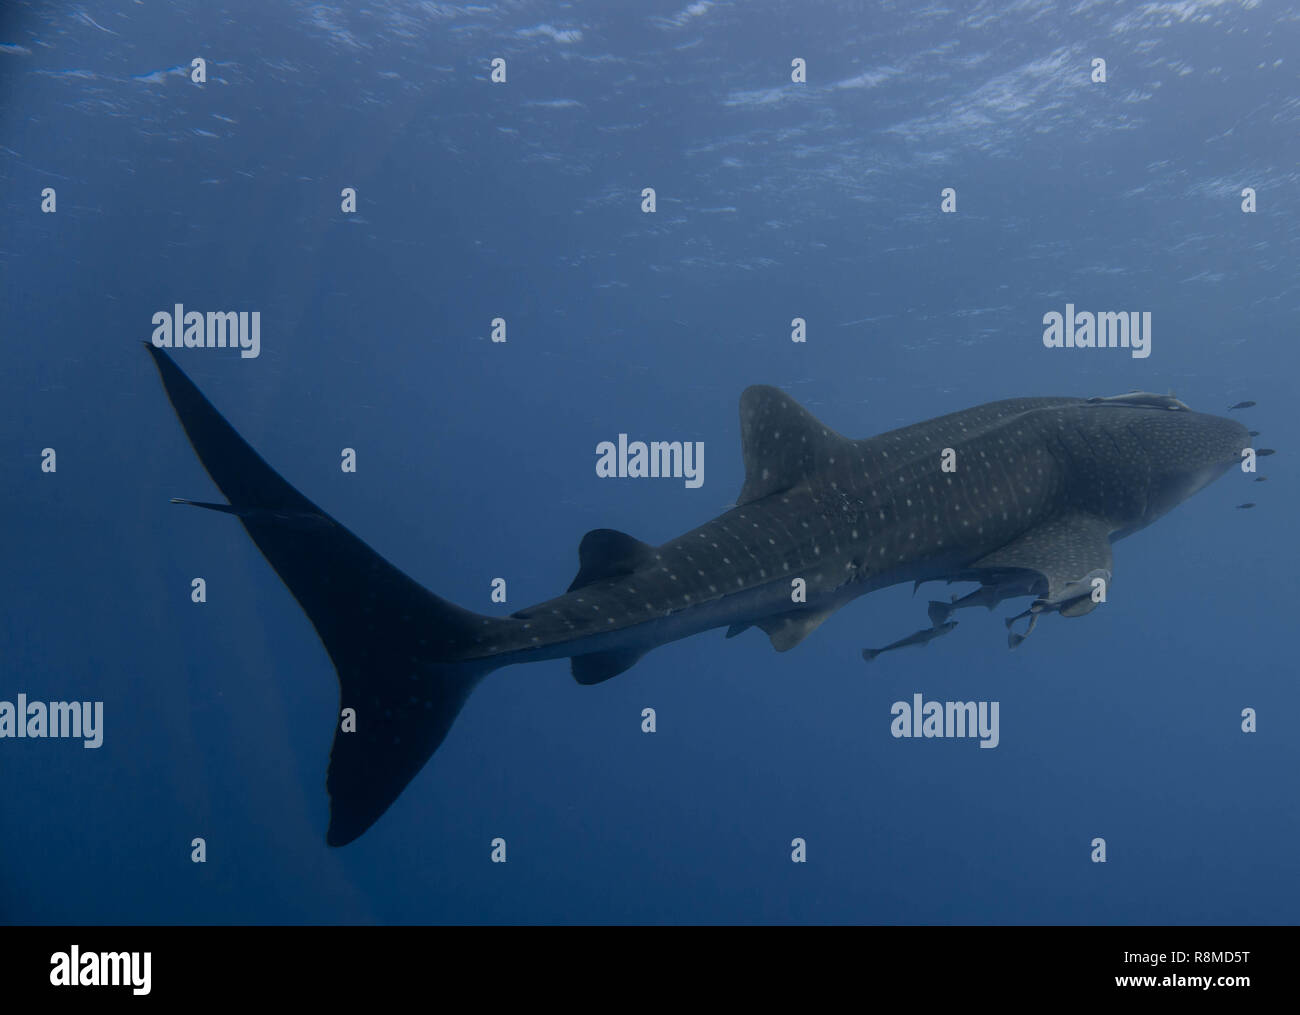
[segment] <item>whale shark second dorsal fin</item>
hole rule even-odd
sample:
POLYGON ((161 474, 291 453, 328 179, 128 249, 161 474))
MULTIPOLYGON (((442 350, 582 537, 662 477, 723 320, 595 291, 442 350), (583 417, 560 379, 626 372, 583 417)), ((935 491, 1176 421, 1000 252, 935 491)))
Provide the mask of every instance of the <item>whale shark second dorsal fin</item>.
POLYGON ((834 464, 836 456, 854 453, 854 443, 823 424, 787 394, 771 386, 751 386, 743 392, 740 401, 741 432, 746 478, 736 505, 741 506, 794 487, 809 475, 834 464))
POLYGON ((605 579, 619 577, 631 574, 652 559, 656 548, 620 531, 611 529, 596 529, 588 532, 583 538, 579 547, 580 569, 567 590, 571 592, 605 579))

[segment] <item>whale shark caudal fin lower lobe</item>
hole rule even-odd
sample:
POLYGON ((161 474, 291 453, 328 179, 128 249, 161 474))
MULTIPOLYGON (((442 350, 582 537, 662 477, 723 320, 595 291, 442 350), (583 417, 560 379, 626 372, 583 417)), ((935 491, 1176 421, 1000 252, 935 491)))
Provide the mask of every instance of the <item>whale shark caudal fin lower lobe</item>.
POLYGON ((332 803, 327 842, 337 847, 355 840, 383 814, 440 745, 477 681, 503 662, 480 658, 460 661, 478 641, 511 621, 478 615, 439 598, 400 572, 286 482, 231 427, 166 353, 146 342, 169 398, 200 461, 228 501, 230 506, 191 502, 235 515, 310 619, 335 666, 340 686, 340 709, 355 709, 355 732, 343 732, 342 721, 336 727, 326 785, 332 803))

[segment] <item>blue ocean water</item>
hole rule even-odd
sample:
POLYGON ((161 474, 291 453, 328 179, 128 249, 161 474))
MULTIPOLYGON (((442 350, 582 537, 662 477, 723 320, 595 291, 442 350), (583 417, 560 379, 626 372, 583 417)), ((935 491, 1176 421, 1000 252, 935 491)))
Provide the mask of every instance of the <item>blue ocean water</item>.
POLYGON ((1287 3, 690 3, 87 3, 9 5, 0 20, 0 268, 4 327, 0 443, 0 699, 103 701, 104 743, 0 739, 0 918, 10 923, 1295 923, 1299 907, 1294 664, 1297 312, 1300 15, 1287 3), (793 651, 778 656, 760 633, 702 635, 659 648, 617 679, 582 688, 562 660, 497 671, 477 689, 441 749, 384 817, 352 846, 328 848, 325 774, 339 699, 331 662, 299 607, 235 520, 167 501, 221 499, 186 440, 145 351, 153 313, 175 306, 261 312, 261 356, 182 348, 175 360, 272 466, 387 559, 438 594, 482 613, 505 614, 565 589, 583 532, 608 526, 660 544, 726 510, 743 483, 737 399, 748 384, 776 384, 841 433, 858 438, 1002 397, 1169 391, 1206 413, 1257 400, 1239 415, 1280 453, 1263 463, 1267 484, 1233 472, 1117 549, 1111 601, 1083 619, 1050 618, 1013 654, 998 612, 969 611, 951 636, 864 665, 859 655, 925 625, 925 601, 947 589, 894 587, 848 605, 793 651), (891 704, 913 697, 1000 701, 1000 745, 891 737, 891 704), (705 483, 597 478, 594 450, 617 436, 705 442, 705 483), (1066 307, 1152 312, 1151 352, 1044 348, 1042 317, 1066 307), (508 604, 489 601, 494 577, 507 578, 508 604), (206 578, 207 603, 190 602, 192 577, 206 578), (359 454, 354 475, 338 467, 343 447, 359 454), (508 322, 506 343, 488 340, 495 317, 508 322), (508 863, 490 862, 495 837, 508 843, 508 863), (807 342, 789 340, 794 317, 807 320, 807 342))

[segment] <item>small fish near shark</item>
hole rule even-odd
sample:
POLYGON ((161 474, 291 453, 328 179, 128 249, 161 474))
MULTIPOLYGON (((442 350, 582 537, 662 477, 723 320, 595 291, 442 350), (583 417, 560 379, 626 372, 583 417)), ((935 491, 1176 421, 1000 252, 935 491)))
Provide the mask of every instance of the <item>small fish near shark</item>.
POLYGON ((862 649, 863 660, 870 662, 883 653, 905 647, 916 645, 926 645, 935 639, 948 633, 956 627, 959 622, 953 621, 937 622, 932 628, 922 630, 879 649, 862 649))
POLYGON ((733 509, 657 547, 610 528, 590 531, 578 545, 579 571, 563 595, 504 617, 479 615, 436 596, 394 567, 283 479, 239 435, 164 351, 146 343, 185 434, 227 503, 175 499, 236 517, 312 622, 338 673, 341 715, 352 709, 355 726, 336 725, 326 784, 330 800, 329 845, 352 843, 384 814, 444 740, 472 690, 492 670, 518 663, 569 658, 573 677, 586 686, 616 677, 657 646, 722 626, 729 637, 756 626, 780 653, 795 647, 841 606, 866 593, 904 582, 977 581, 981 589, 952 603, 931 603, 931 628, 864 656, 928 642, 957 626, 947 615, 958 609, 1032 595, 1029 630, 1047 612, 1075 618, 1096 608, 1094 589, 1112 578, 1112 543, 1146 527, 1241 461, 1249 432, 1234 420, 1194 412, 1172 396, 1137 392, 1104 398, 1042 397, 999 400, 857 441, 838 434, 777 388, 754 385, 740 395, 740 431, 746 478, 733 509))

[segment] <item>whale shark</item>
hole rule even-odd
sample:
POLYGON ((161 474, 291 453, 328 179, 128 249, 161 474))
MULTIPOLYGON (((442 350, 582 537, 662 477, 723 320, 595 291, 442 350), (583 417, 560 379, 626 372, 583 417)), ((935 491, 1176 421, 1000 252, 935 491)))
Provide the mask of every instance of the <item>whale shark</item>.
MULTIPOLYGON (((404 574, 287 482, 248 445, 165 352, 146 342, 184 432, 225 502, 173 499, 236 517, 313 624, 337 671, 342 721, 336 727, 326 780, 331 809, 326 842, 337 847, 354 841, 380 818, 441 745, 474 687, 490 672, 508 665, 568 657, 576 681, 589 686, 618 676, 654 647, 724 626, 729 638, 756 627, 778 652, 790 651, 844 604, 875 590, 906 582, 978 582, 980 594, 931 607, 932 630, 944 633, 954 609, 1028 596, 1029 628, 1045 614, 1080 617, 1104 602, 1112 577, 1112 544, 1151 524, 1241 461, 1250 433, 1234 420, 1195 412, 1173 396, 1139 392, 1107 397, 1028 397, 995 401, 863 439, 841 436, 776 387, 750 386, 740 396, 740 432, 746 479, 733 507, 699 527, 658 546, 610 528, 591 531, 579 542, 577 574, 562 595, 506 616, 483 616, 437 596, 404 574)), ((921 645, 936 635, 919 632, 905 643, 921 645)), ((1028 632, 1008 636, 1014 648, 1028 632)))

